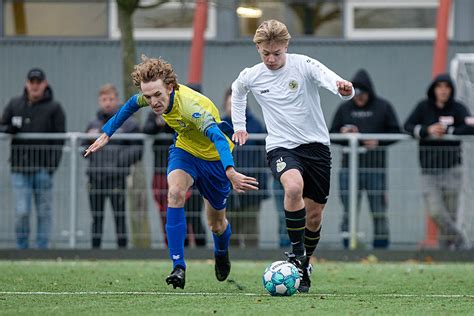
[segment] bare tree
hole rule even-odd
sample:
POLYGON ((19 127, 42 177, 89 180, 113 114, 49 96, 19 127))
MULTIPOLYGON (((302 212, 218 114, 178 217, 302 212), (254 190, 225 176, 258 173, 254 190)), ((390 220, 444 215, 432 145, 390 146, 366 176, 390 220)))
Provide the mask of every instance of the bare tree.
POLYGON ((141 9, 154 8, 170 1, 171 0, 156 0, 155 2, 145 5, 141 5, 139 0, 116 0, 117 2, 119 27, 121 34, 122 63, 123 85, 124 97, 127 99, 135 93, 135 89, 132 82, 129 79, 130 74, 133 70, 136 59, 136 47, 133 32, 133 15, 136 9, 141 8, 141 9))
MULTIPOLYGON (((131 169, 131 175, 127 182, 128 192, 127 197, 130 213, 131 233, 133 246, 140 248, 147 248, 151 247, 150 228, 147 212, 148 208, 146 194, 148 187, 145 174, 145 169, 142 161, 134 164, 131 169)), ((140 0, 116 0, 118 12, 118 21, 121 34, 122 66, 123 84, 124 98, 128 99, 135 93, 136 89, 130 79, 130 75, 136 62, 136 47, 133 32, 133 14, 139 8, 152 8, 157 7, 169 1, 170 0, 158 0, 145 6, 140 4, 140 0)), ((140 116, 135 117, 140 121, 140 116)))

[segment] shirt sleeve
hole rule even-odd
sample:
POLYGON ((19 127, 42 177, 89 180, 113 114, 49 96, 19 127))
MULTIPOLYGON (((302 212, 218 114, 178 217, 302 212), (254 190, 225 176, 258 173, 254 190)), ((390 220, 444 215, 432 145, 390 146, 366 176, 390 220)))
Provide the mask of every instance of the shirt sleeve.
POLYGON ((335 82, 345 80, 338 75, 320 62, 310 57, 306 57, 305 65, 306 70, 309 74, 312 79, 316 82, 318 86, 326 89, 336 95, 339 95, 341 99, 345 100, 349 100, 353 97, 355 93, 354 89, 352 89, 352 94, 349 96, 342 96, 338 91, 337 86, 335 82))
POLYGON ((404 129, 415 138, 424 138, 428 137, 427 127, 428 126, 422 123, 423 111, 423 103, 419 103, 416 107, 411 113, 407 119, 404 125, 404 129))
POLYGON ((234 162, 230 147, 226 138, 223 133, 215 123, 208 128, 206 132, 206 136, 213 142, 219 154, 221 162, 225 171, 229 167, 234 167, 234 162))
POLYGON ((247 95, 249 91, 246 83, 246 79, 249 69, 245 68, 239 75, 237 79, 233 82, 232 87, 232 94, 231 98, 232 110, 232 124, 235 131, 246 131, 246 117, 247 95))
POLYGON ((118 112, 111 118, 107 122, 102 128, 102 131, 107 134, 107 136, 111 137, 121 125, 141 107, 144 106, 143 102, 143 96, 141 102, 140 99, 141 95, 137 94, 129 99, 124 105, 122 105, 118 112))

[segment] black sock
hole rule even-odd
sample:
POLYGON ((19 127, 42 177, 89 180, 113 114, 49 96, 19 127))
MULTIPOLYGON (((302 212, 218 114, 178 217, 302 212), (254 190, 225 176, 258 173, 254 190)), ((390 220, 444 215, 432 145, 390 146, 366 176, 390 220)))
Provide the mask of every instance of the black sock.
POLYGON ((321 226, 318 231, 314 232, 305 227, 304 241, 304 245, 306 249, 306 254, 308 258, 312 255, 316 248, 319 242, 320 238, 320 234, 322 226, 321 226))
POLYGON ((305 251, 304 246, 304 241, 305 221, 306 211, 304 207, 303 209, 296 211, 292 212, 285 210, 286 223, 288 235, 292 245, 292 252, 298 257, 304 255, 305 251))

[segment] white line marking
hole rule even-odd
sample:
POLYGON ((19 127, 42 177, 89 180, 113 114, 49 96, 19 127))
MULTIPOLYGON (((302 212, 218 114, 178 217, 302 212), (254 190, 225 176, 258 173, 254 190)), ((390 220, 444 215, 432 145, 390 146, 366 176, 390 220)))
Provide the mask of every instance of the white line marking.
MULTIPOLYGON (((121 292, 119 291, 115 292, 111 291, 89 291, 67 292, 45 292, 37 291, 39 292, 27 291, 0 291, 0 295, 147 295, 191 296, 267 296, 267 294, 261 293, 228 293, 206 292, 155 292, 125 291, 121 292)), ((400 297, 438 298, 474 298, 474 294, 398 294, 394 293, 382 294, 354 294, 320 293, 308 293, 306 294, 299 294, 305 296, 314 296, 345 297, 359 297, 364 296, 396 298, 400 297)))

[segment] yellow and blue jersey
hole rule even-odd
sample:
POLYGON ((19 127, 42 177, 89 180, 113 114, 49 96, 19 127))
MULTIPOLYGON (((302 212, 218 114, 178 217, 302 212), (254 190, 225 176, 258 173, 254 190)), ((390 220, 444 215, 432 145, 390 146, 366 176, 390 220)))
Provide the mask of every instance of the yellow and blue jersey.
MULTIPOLYGON (((214 144, 206 135, 206 130, 214 124, 219 124, 221 121, 218 109, 207 97, 185 86, 180 84, 179 89, 174 91, 169 107, 162 116, 166 123, 177 132, 177 136, 175 146, 182 149, 198 158, 211 161, 220 160, 219 154, 214 144)), ((125 117, 127 118, 140 108, 149 106, 142 94, 136 94, 127 101, 117 114, 119 114, 109 120, 102 130, 110 137, 120 125, 125 117)), ((233 142, 226 136, 231 152, 234 146, 233 142)))

